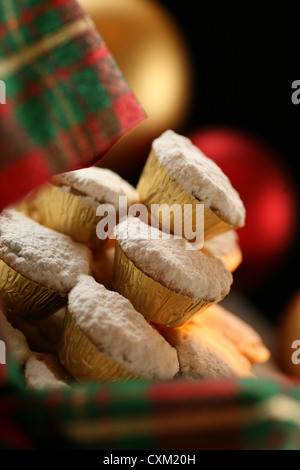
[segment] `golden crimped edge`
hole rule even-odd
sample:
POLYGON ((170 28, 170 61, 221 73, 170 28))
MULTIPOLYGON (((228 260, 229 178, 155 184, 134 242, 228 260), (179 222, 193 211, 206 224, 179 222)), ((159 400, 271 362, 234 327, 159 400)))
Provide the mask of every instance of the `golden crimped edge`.
POLYGON ((10 267, 2 260, 0 260, 0 295, 4 298, 6 309, 8 313, 13 313, 25 318, 40 318, 48 316, 67 304, 67 297, 63 297, 60 293, 53 291, 38 283, 27 278, 10 267))
POLYGON ((36 199, 36 209, 38 213, 38 219, 41 224, 56 231, 70 236, 75 241, 80 242, 91 247, 97 247, 101 242, 96 235, 96 227, 101 218, 96 215, 97 205, 90 205, 84 200, 73 194, 64 192, 60 188, 50 184, 46 184, 37 194, 36 199))
MULTIPOLYGON (((196 229, 196 208, 197 204, 202 204, 201 202, 186 191, 177 181, 172 179, 165 167, 161 165, 153 149, 152 149, 147 160, 137 186, 138 192, 142 201, 151 212, 151 204, 167 204, 170 206, 174 204, 180 204, 182 211, 182 233, 184 237, 184 205, 188 204, 192 205, 192 228, 195 233, 196 229)), ((204 241, 238 227, 231 225, 219 217, 210 209, 204 207, 204 241)), ((170 213, 170 225, 171 233, 174 233, 174 212, 170 213)), ((159 221, 161 225, 163 220, 170 212, 165 214, 163 209, 159 216, 159 221)))
POLYGON ((64 321, 64 325, 58 348, 58 352, 61 363, 66 370, 78 381, 96 380, 113 382, 120 381, 137 380, 139 377, 126 369, 123 365, 119 364, 101 352, 77 324, 71 311, 68 308, 64 321))
POLYGON ((213 304, 212 302, 204 301, 197 302, 183 295, 177 293, 166 287, 145 274, 128 258, 121 248, 117 240, 116 245, 113 278, 112 285, 115 290, 128 299, 129 299, 137 311, 141 313, 149 321, 170 327, 180 326, 187 322, 194 314, 205 310, 213 304))

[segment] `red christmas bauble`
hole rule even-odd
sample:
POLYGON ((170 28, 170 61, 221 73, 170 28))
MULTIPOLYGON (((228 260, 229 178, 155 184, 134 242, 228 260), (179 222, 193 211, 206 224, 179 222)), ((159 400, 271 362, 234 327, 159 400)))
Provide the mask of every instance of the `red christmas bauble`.
POLYGON ((237 277, 247 282, 249 287, 259 281, 278 265, 292 243, 296 228, 296 194, 292 178, 280 157, 265 143, 252 136, 240 131, 216 128, 203 130, 192 133, 189 137, 206 155, 215 161, 229 178, 235 188, 239 193, 245 205, 247 213, 246 220, 246 226, 238 231, 244 260, 237 277))

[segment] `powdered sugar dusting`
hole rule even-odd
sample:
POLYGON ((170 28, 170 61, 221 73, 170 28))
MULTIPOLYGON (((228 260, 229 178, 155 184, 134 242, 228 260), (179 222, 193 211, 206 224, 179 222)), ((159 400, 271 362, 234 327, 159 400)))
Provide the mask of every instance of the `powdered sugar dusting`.
POLYGON ((0 217, 0 256, 4 262, 21 274, 30 279, 62 294, 69 292, 76 283, 78 275, 82 273, 89 274, 90 270, 90 253, 89 249, 82 245, 73 241, 66 235, 54 231, 41 225, 18 212, 14 210, 6 210, 0 217))
POLYGON ((178 371, 178 362, 176 352, 155 329, 150 326, 142 315, 136 311, 130 302, 116 292, 109 291, 102 285, 97 283, 91 276, 81 276, 78 283, 69 294, 69 308, 73 315, 77 324, 103 353, 124 366, 127 370, 147 378, 162 379, 171 379, 178 371))
POLYGON ((188 249, 188 242, 183 239, 177 239, 143 223, 139 219, 130 217, 116 227, 116 237, 122 249, 131 261, 146 274, 169 288, 196 301, 204 300, 218 302, 229 292, 233 279, 231 274, 225 267, 222 261, 214 257, 206 255, 199 251, 188 249))
POLYGON ((246 357, 243 356, 234 345, 217 330, 212 329, 204 325, 188 322, 187 324, 177 328, 164 329, 163 333, 166 338, 177 350, 181 374, 186 377, 199 378, 213 378, 245 376, 251 376, 251 364, 246 357))
POLYGON ((233 230, 227 232, 217 236, 210 239, 205 242, 203 248, 204 252, 210 253, 217 257, 225 256, 238 249, 239 249, 238 238, 237 233, 233 230))
POLYGON ((86 200, 88 203, 93 205, 103 203, 113 204, 117 209, 119 206, 119 196, 127 196, 129 205, 140 200, 136 189, 117 174, 110 170, 96 167, 92 167, 60 174, 53 178, 53 182, 65 192, 70 192, 71 187, 81 193, 80 197, 86 200))
POLYGON ((26 339, 23 333, 17 329, 12 326, 8 321, 5 316, 0 309, 0 340, 3 340, 5 342, 8 352, 14 355, 21 365, 25 363, 32 354, 30 350, 26 339))
POLYGON ((153 149, 161 165, 165 167, 172 178, 178 182, 187 192, 203 203, 206 207, 211 209, 225 221, 234 226, 242 227, 245 222, 245 209, 238 193, 232 186, 228 178, 216 164, 202 153, 188 138, 181 136, 170 130, 168 130, 153 142, 153 149))
POLYGON ((248 324, 243 320, 225 309, 219 305, 214 305, 206 311, 201 314, 197 314, 190 320, 190 324, 206 326, 214 330, 219 330, 222 334, 225 337, 237 347, 241 354, 245 355, 251 362, 264 362, 268 360, 270 356, 269 350, 265 347, 259 334, 248 324))
POLYGON ((33 354, 26 363, 25 370, 25 379, 28 388, 34 390, 43 390, 41 389, 54 390, 67 389, 71 388, 67 384, 65 380, 66 373, 60 364, 57 356, 50 354, 33 354))

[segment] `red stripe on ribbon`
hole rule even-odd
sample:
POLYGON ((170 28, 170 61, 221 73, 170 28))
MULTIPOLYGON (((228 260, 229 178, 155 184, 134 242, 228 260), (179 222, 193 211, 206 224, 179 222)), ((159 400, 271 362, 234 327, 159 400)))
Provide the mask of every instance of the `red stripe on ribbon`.
POLYGON ((0 211, 4 209, 6 206, 18 201, 34 188, 46 182, 51 176, 50 170, 47 165, 46 161, 40 154, 33 154, 23 158, 22 160, 13 163, 1 170, 0 177, 0 211))
POLYGON ((206 381, 194 381, 160 384, 154 384, 149 390, 148 396, 156 402, 163 401, 184 401, 190 399, 199 399, 217 397, 235 397, 238 393, 238 386, 236 381, 229 379, 230 380, 206 381))

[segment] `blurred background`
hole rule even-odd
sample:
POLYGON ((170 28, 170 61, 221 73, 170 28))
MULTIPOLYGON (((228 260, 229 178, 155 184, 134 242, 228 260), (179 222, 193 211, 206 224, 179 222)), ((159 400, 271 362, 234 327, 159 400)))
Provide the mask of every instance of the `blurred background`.
POLYGON ((300 145, 299 130, 300 106, 292 105, 292 82, 300 78, 297 74, 297 33, 299 26, 299 12, 281 4, 265 12, 257 7, 248 8, 241 4, 237 7, 209 2, 155 0, 80 0, 84 7, 88 10, 148 115, 148 120, 121 140, 100 164, 115 170, 136 185, 149 151, 152 140, 169 127, 189 136, 207 155, 215 160, 230 178, 244 200, 247 211, 247 225, 239 233, 245 261, 235 274, 234 288, 242 292, 271 322, 277 322, 299 289, 299 227, 298 218, 299 196, 298 184, 299 180, 298 164, 300 145))

